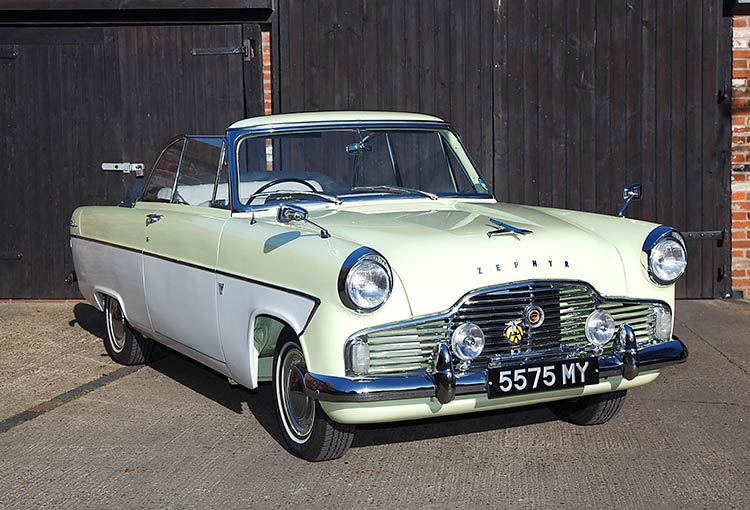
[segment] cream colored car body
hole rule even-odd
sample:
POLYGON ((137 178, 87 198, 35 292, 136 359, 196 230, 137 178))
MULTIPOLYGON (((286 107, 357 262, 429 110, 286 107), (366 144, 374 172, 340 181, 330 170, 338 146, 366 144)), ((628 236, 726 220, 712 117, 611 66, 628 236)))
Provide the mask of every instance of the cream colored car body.
MULTIPOLYGON (((81 293, 101 310, 104 295, 120 299, 126 318, 142 333, 176 349, 251 388, 269 378, 275 341, 282 326, 289 326, 298 335, 310 373, 345 378, 344 344, 356 331, 447 311, 464 295, 477 289, 530 280, 586 281, 603 297, 659 301, 674 309, 674 286, 656 286, 649 278, 643 242, 657 225, 637 220, 564 210, 499 203, 491 198, 383 198, 357 202, 304 204, 311 220, 329 230, 331 237, 322 239, 317 228, 305 222, 279 223, 275 209, 241 212, 171 203, 137 203, 132 207, 81 207, 71 218, 71 241, 81 293), (393 272, 393 291, 387 302, 374 313, 359 313, 342 305, 337 285, 343 262, 355 250, 363 245, 378 251, 389 262, 393 272), (529 235, 488 236, 491 218, 534 232, 529 235), (160 222, 147 226, 144 218, 150 213, 164 216, 160 222), (169 283, 149 288, 148 278, 156 275, 169 283)), ((618 375, 603 377, 598 385, 492 399, 483 394, 459 395, 445 405, 431 397, 362 402, 320 401, 330 418, 345 423, 386 422, 509 407, 633 387, 655 380, 659 370, 646 370, 630 381, 618 375)), ((432 117, 403 114, 305 114, 253 119, 236 124, 231 129, 275 128, 309 122, 340 122, 365 121, 404 122, 439 121, 432 117)), ((455 138, 452 143, 466 165, 471 164, 455 138)))

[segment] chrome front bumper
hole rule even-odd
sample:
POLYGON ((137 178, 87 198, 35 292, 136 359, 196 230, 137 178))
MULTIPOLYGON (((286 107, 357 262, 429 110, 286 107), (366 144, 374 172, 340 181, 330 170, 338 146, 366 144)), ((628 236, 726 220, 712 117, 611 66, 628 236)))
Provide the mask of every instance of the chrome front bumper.
MULTIPOLYGON (((443 404, 450 402, 457 395, 486 393, 484 371, 456 377, 449 357, 445 358, 446 352, 439 353, 436 357, 436 366, 432 373, 417 376, 364 379, 354 379, 307 373, 305 377, 306 392, 309 396, 318 400, 332 402, 362 402, 435 397, 443 404)), ((637 349, 632 331, 625 330, 623 341, 614 355, 599 357, 599 377, 622 376, 630 381, 642 371, 657 369, 669 365, 685 362, 688 356, 688 349, 676 336, 670 341, 637 349)))

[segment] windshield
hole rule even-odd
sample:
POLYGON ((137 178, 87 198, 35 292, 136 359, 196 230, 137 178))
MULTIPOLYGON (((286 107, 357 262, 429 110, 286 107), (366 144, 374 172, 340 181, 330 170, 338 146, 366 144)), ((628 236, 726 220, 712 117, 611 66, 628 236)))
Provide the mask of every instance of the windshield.
POLYGON ((433 199, 442 196, 488 196, 488 190, 469 160, 456 137, 448 129, 392 129, 336 128, 242 137, 237 147, 238 197, 242 205, 272 203, 282 200, 326 200, 321 194, 345 200, 366 196, 428 196, 433 199))

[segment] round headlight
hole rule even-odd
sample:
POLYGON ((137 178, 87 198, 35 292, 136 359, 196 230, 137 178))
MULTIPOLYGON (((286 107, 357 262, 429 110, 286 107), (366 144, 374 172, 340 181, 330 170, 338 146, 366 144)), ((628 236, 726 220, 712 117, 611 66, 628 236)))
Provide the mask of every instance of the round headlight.
POLYGON ((585 325, 585 335, 588 340, 596 346, 602 346, 609 342, 613 337, 615 332, 615 322, 611 314, 604 310, 596 310, 588 316, 585 325))
POLYGON ((654 335, 657 340, 666 341, 670 340, 672 331, 672 316, 670 311, 666 308, 662 306, 658 306, 654 307, 655 319, 654 335))
POLYGON ((356 251, 345 263, 342 269, 339 288, 342 300, 346 306, 360 312, 370 312, 379 308, 387 301, 392 289, 392 280, 390 268, 384 258, 372 250, 367 249, 363 252, 356 251), (352 264, 350 259, 355 259, 352 264))
POLYGON ((480 327, 472 323, 468 322, 462 324, 455 329, 452 338, 452 349, 455 355, 460 359, 466 361, 470 361, 476 358, 482 351, 485 345, 485 337, 483 332, 480 327))
POLYGON ((649 272, 652 278, 656 283, 665 285, 670 284, 677 280, 684 273, 687 264, 685 247, 680 237, 677 234, 673 233, 657 241, 649 253, 648 263, 649 265, 649 272))

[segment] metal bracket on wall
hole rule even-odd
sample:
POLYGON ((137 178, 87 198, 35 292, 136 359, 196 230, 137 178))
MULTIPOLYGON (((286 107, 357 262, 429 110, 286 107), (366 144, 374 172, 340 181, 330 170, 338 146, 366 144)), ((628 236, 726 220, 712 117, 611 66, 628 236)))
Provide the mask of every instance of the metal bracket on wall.
POLYGON ((249 61, 255 58, 256 54, 256 41, 253 39, 245 39, 243 42, 243 46, 233 47, 198 48, 194 48, 190 51, 192 56, 204 56, 227 55, 239 54, 243 56, 243 61, 249 61))
POLYGON ((144 177, 144 163, 135 163, 123 162, 121 163, 102 163, 101 168, 105 171, 113 171, 125 173, 135 172, 136 177, 144 177))
POLYGON ((721 247, 723 245, 723 241, 726 237, 726 230, 716 230, 714 231, 704 231, 682 232, 681 233, 686 240, 713 240, 717 241, 717 247, 721 247))
POLYGON ((23 258, 23 254, 18 252, 3 252, 5 253, 0 253, 0 260, 17 261, 21 260, 23 258))
POLYGON ((19 53, 19 45, 0 45, 0 59, 10 60, 18 58, 19 53))

